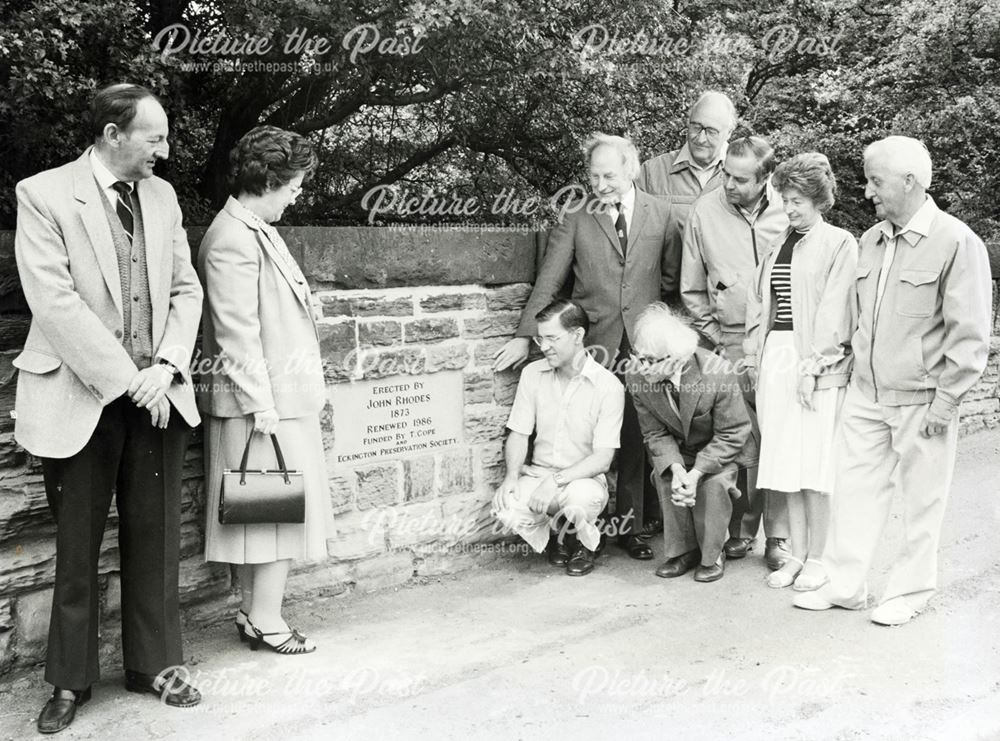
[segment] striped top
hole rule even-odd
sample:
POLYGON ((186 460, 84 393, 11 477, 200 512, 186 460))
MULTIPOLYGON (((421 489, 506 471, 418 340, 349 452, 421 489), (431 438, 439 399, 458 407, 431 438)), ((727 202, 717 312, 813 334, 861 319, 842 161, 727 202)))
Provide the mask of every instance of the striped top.
POLYGON ((794 245, 803 237, 802 233, 792 229, 782 246, 772 270, 771 279, 771 285, 776 297, 776 311, 775 320, 772 330, 777 331, 791 331, 793 327, 793 317, 791 299, 792 290, 791 277, 791 265, 794 245))

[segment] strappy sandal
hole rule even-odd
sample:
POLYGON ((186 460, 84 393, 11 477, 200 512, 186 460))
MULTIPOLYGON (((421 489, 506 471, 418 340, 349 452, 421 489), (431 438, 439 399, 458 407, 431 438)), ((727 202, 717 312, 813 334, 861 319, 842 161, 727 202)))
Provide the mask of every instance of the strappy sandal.
MULTIPOLYGON (((824 569, 822 575, 818 578, 805 577, 800 573, 798 577, 794 580, 793 587, 794 591, 804 592, 817 590, 826 584, 830 580, 824 569)), ((806 563, 812 562, 818 564, 823 567, 821 559, 807 558, 806 563)))
POLYGON ((785 588, 793 584, 796 580, 799 573, 804 566, 803 562, 793 556, 789 555, 785 559, 798 564, 799 568, 793 573, 787 571, 783 568, 772 572, 766 577, 766 583, 768 587, 778 589, 785 588))
POLYGON ((246 632, 246 627, 249 617, 247 613, 241 609, 237 612, 237 616, 234 621, 239 638, 241 642, 247 642, 249 638, 246 632), (240 621, 240 616, 243 616, 244 620, 240 621))
POLYGON ((248 637, 251 650, 257 651, 262 645, 278 654, 293 655, 310 653, 316 650, 316 646, 307 644, 308 639, 296 630, 263 633, 247 618, 247 625, 252 631, 253 635, 248 637), (290 636, 281 643, 276 645, 264 639, 269 636, 280 636, 281 634, 290 636))

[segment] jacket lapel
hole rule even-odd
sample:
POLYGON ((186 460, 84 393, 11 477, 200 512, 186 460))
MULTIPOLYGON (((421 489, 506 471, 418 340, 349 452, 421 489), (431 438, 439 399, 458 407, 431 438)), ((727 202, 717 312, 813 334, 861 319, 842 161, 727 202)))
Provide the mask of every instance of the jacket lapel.
POLYGON ((308 304, 306 285, 298 282, 290 267, 272 244, 269 238, 261 231, 257 229, 256 234, 259 243, 272 262, 289 285, 289 287, 311 316, 311 308, 308 304))
POLYGON ((594 198, 588 202, 587 207, 593 209, 590 215, 597 223, 619 256, 619 257, 624 258, 621 248, 610 214, 609 210, 601 207, 594 198))
POLYGON ((640 234, 648 214, 648 210, 651 197, 637 188, 635 190, 634 211, 631 226, 628 232, 628 244, 630 248, 634 244, 633 240, 640 234))
POLYGON ((74 197, 81 203, 80 210, 81 219, 95 254, 102 275, 119 315, 123 315, 121 287, 117 258, 110 228, 102 201, 103 195, 100 191, 93 174, 89 159, 90 147, 74 164, 73 176, 74 180, 74 197))
POLYGON ((691 356, 681 375, 680 407, 681 421, 685 440, 689 437, 691 422, 701 397, 701 390, 704 386, 702 375, 699 368, 696 356, 691 356), (685 389, 693 389, 689 392, 685 392, 685 389))

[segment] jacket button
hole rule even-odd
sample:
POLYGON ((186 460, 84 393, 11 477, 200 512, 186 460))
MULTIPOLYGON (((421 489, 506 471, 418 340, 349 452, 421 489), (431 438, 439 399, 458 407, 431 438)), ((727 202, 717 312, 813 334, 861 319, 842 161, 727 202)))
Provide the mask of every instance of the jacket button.
POLYGON ((136 302, 140 301, 139 300, 139 296, 138 295, 134 295, 133 297, 133 301, 136 302))
POLYGON ((121 339, 123 336, 123 331, 120 329, 116 329, 114 333, 117 339, 121 339))

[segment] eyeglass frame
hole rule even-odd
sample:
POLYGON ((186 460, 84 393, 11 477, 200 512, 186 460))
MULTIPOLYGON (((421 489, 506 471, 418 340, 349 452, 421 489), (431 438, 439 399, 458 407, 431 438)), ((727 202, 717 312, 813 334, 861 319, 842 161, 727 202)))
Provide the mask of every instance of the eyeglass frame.
POLYGON ((715 127, 704 126, 698 122, 688 121, 686 128, 688 136, 693 141, 704 132, 707 141, 716 141, 723 132, 715 127))
POLYGON ((556 337, 548 337, 536 335, 531 338, 535 345, 541 348, 544 341, 551 345, 563 338, 572 333, 573 330, 568 330, 556 337))

